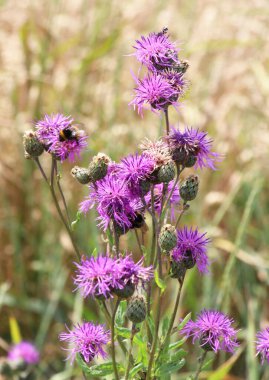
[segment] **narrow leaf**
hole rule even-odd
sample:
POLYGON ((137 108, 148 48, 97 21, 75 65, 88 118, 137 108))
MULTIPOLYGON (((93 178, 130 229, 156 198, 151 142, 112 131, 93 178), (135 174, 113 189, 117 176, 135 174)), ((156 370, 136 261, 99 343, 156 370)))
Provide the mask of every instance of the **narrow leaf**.
POLYGON ((17 343, 21 342, 22 339, 19 326, 16 319, 14 317, 10 317, 9 320, 10 329, 11 339, 13 344, 17 344, 17 343))
POLYGON ((163 293, 166 287, 166 283, 160 278, 157 270, 155 270, 154 273, 154 278, 157 285, 161 290, 161 293, 163 293))

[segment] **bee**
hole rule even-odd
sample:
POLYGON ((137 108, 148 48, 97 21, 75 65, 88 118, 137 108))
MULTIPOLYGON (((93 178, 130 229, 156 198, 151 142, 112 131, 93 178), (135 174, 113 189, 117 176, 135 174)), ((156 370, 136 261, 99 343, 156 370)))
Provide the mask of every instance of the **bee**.
POLYGON ((59 140, 60 142, 67 141, 78 141, 79 138, 84 136, 84 131, 79 129, 78 126, 70 125, 59 131, 59 140))

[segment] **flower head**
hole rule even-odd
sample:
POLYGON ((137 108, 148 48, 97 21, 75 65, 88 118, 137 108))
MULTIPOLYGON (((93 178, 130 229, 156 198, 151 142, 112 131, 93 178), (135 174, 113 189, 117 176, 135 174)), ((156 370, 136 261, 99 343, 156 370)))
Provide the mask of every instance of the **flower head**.
POLYGON ((121 269, 118 271, 122 273, 121 277, 121 281, 122 281, 124 285, 131 282, 132 284, 136 285, 140 282, 143 284, 149 281, 153 276, 153 271, 151 266, 149 267, 144 267, 143 264, 143 258, 141 258, 136 264, 132 259, 131 255, 127 255, 127 256, 119 258, 118 264, 121 269))
POLYGON ((129 104, 134 106, 138 110, 138 114, 143 115, 143 110, 148 103, 153 111, 166 110, 169 105, 177 106, 177 101, 180 91, 172 86, 163 76, 156 73, 151 73, 141 80, 139 78, 137 81, 137 86, 135 89, 135 95, 133 100, 129 104))
POLYGON ((127 182, 129 188, 132 194, 140 195, 140 186, 142 181, 149 179, 150 175, 154 169, 154 161, 148 155, 142 154, 140 155, 136 154, 134 155, 130 155, 122 159, 120 164, 117 165, 117 173, 120 178, 127 182))
POLYGON ((132 227, 132 221, 136 216, 137 209, 134 208, 139 206, 137 202, 131 202, 133 197, 131 197, 128 185, 126 181, 120 178, 115 173, 111 173, 96 183, 89 186, 90 190, 90 194, 80 205, 80 211, 86 212, 95 205, 99 214, 100 226, 105 229, 106 229, 111 221, 115 222, 120 228, 127 229, 132 227))
POLYGON ((210 241, 211 240, 205 237, 206 233, 200 233, 197 228, 193 230, 192 227, 189 230, 185 225, 184 228, 177 231, 177 244, 176 248, 172 251, 172 257, 174 261, 179 262, 183 261, 183 264, 185 264, 187 269, 189 269, 197 263, 198 270, 202 273, 208 272, 208 258, 206 253, 207 251, 207 246, 210 241))
POLYGON ((120 269, 116 260, 108 256, 102 255, 98 255, 97 257, 93 257, 87 258, 79 263, 75 263, 77 268, 76 273, 74 280, 74 284, 82 291, 83 297, 91 296, 96 297, 102 297, 108 298, 112 296, 113 288, 122 288, 121 274, 120 269))
POLYGON ((155 166, 154 167, 155 169, 169 162, 172 158, 169 148, 169 147, 166 142, 161 139, 160 139, 156 141, 152 141, 146 138, 140 145, 140 147, 142 150, 144 155, 145 155, 149 158, 154 161, 155 166))
POLYGON ((44 119, 40 120, 36 123, 36 132, 37 136, 44 145, 48 151, 48 152, 53 154, 56 158, 62 161, 66 160, 67 158, 71 161, 74 161, 75 156, 79 156, 82 149, 87 145, 86 142, 87 137, 85 136, 84 131, 78 129, 73 123, 73 119, 69 116, 65 116, 61 114, 56 114, 54 115, 45 115, 44 119))
POLYGON ((169 37, 166 33, 166 29, 159 33, 151 33, 147 36, 141 36, 141 40, 136 40, 136 43, 134 47, 137 50, 134 54, 139 62, 140 62, 152 71, 157 70, 161 70, 165 68, 170 67, 178 61, 178 49, 175 43, 170 41, 169 37))
POLYGON ((220 157, 218 153, 212 151, 212 140, 208 138, 207 133, 189 127, 185 127, 184 131, 182 133, 179 129, 173 128, 167 139, 169 145, 172 153, 173 158, 177 161, 178 157, 185 163, 191 156, 196 158, 196 166, 201 168, 208 167, 215 170, 215 162, 220 160, 220 157))
POLYGON ((8 358, 10 361, 21 360, 28 364, 36 364, 38 363, 40 358, 39 353, 36 347, 31 343, 26 341, 23 341, 19 343, 11 347, 11 348, 8 353, 8 358))
POLYGON ((185 325, 181 331, 181 333, 187 336, 187 338, 191 337, 193 338, 193 342, 199 339, 201 347, 208 351, 213 350, 215 353, 221 350, 229 352, 234 352, 234 350, 238 345, 236 338, 237 331, 231 326, 234 321, 224 314, 218 311, 212 310, 203 310, 197 317, 196 321, 191 320, 185 325))
POLYGON ((258 332, 256 336, 257 337, 256 346, 257 355, 260 354, 262 363, 263 364, 266 359, 269 364, 269 327, 267 327, 267 328, 263 330, 258 332))
POLYGON ((76 354, 82 355, 85 362, 88 363, 94 359, 94 357, 99 355, 104 358, 107 356, 103 348, 110 340, 110 332, 106 330, 103 325, 96 325, 90 322, 84 322, 82 325, 78 324, 71 330, 67 329, 68 332, 62 332, 59 336, 60 341, 65 341, 72 344, 74 346, 69 349, 70 353, 67 359, 71 359, 71 364, 74 361, 76 354))

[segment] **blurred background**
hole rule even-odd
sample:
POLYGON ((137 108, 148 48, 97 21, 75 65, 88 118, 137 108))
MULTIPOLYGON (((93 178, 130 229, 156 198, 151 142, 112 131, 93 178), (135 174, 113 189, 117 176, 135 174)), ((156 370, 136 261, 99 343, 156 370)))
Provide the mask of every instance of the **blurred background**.
MULTIPOLYGON (((37 378, 58 380, 79 378, 64 360, 65 354, 60 348, 58 337, 65 324, 80 319, 82 312, 82 299, 73 290, 72 278, 74 255, 67 235, 59 221, 48 190, 33 162, 24 159, 21 134, 46 113, 61 112, 71 115, 84 126, 89 136, 89 148, 83 157, 84 165, 99 151, 107 152, 114 160, 136 151, 141 138, 156 138, 162 134, 163 120, 147 111, 142 120, 129 106, 134 85, 132 72, 137 73, 139 66, 132 55, 134 40, 152 31, 159 31, 166 25, 173 39, 178 41, 181 47, 180 58, 189 60, 188 78, 191 84, 180 112, 170 111, 171 122, 175 125, 190 125, 207 131, 214 140, 214 149, 225 156, 215 173, 205 169, 200 173, 201 192, 185 219, 186 223, 197 225, 207 231, 212 239, 209 255, 212 262, 210 274, 202 277, 194 270, 190 273, 184 288, 181 317, 190 311, 197 312, 202 308, 218 307, 236 320, 244 347, 232 360, 225 356, 216 358, 210 367, 214 371, 220 363, 225 363, 214 379, 268 379, 255 354, 254 342, 256 330, 269 325, 268 287, 269 283, 268 229, 269 223, 269 167, 268 163, 269 133, 268 123, 269 105, 269 0, 181 0, 138 0, 134 1, 98 0, 47 0, 29 1, 1 0, 0 5, 0 96, 0 136, 2 154, 0 168, 1 203, 0 216, 1 247, 0 264, 0 343, 1 356, 6 356, 4 342, 10 344, 15 337, 11 327, 16 320, 23 339, 33 341, 40 348, 42 359, 37 378)), ((75 229, 80 247, 87 253, 102 246, 92 213, 88 218, 82 218, 75 229)), ((71 165, 65 162, 62 166, 63 187, 74 220, 78 205, 88 190, 77 184, 70 175, 71 165)), ((99 311, 93 305, 83 311, 83 317, 96 320, 99 311)), ((184 371, 188 372, 196 362, 195 348, 190 345, 191 354, 184 371)), ((122 245, 137 250, 133 237, 127 235, 122 245)), ((43 155, 42 164, 48 170, 50 157, 43 155)), ((167 303, 167 311, 173 302, 173 291, 167 303)), ((183 375, 176 375, 176 379, 186 378, 183 375)))

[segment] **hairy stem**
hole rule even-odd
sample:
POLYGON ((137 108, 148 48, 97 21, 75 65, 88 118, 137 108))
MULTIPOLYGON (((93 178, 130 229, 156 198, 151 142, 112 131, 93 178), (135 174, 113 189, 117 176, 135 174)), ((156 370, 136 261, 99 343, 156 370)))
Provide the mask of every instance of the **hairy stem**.
POLYGON ((116 226, 114 221, 113 223, 113 227, 114 241, 116 252, 117 259, 119 256, 119 241, 120 239, 118 234, 116 230, 116 226))
POLYGON ((195 374, 194 379, 194 380, 198 380, 198 378, 203 366, 207 353, 207 351, 203 351, 202 355, 199 359, 199 365, 195 374))
POLYGON ((118 373, 116 360, 115 347, 115 319, 117 310, 120 303, 120 299, 118 297, 113 311, 111 322, 111 343, 112 359, 113 367, 115 375, 116 380, 120 380, 118 373))
POLYGON ((143 251, 139 237, 137 229, 136 228, 134 229, 136 238, 138 245, 141 255, 143 255, 143 251))
POLYGON ((181 218, 186 210, 190 207, 189 206, 188 204, 184 204, 182 210, 181 210, 175 225, 175 228, 177 228, 181 219, 181 218))

